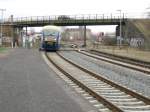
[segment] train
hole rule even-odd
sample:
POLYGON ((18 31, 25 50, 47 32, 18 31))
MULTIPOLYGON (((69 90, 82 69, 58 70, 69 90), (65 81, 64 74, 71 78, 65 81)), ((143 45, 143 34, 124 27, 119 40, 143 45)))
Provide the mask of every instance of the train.
POLYGON ((61 27, 50 25, 46 26, 44 26, 42 30, 42 35, 41 42, 39 50, 48 51, 56 51, 60 49, 60 44, 61 34, 62 32, 61 27))

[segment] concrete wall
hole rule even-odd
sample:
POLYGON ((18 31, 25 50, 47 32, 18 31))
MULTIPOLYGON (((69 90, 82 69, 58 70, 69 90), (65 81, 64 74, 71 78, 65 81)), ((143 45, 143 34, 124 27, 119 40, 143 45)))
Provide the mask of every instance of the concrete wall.
POLYGON ((21 45, 21 32, 22 28, 13 28, 12 25, 3 25, 2 30, 3 37, 2 42, 3 46, 10 47, 13 45, 14 47, 16 42, 17 46, 21 45))
MULTIPOLYGON (((146 21, 144 20, 137 20, 133 19, 135 20, 129 20, 123 25, 122 26, 122 34, 124 42, 125 43, 132 47, 140 48, 141 49, 146 50, 150 50, 150 35, 146 34, 150 31, 150 27, 149 29, 146 33, 145 28, 146 30, 148 29, 145 25, 150 26, 150 21, 149 23, 147 22, 149 24, 144 23, 146 24, 144 24, 140 21, 146 21), (141 29, 142 24, 143 26, 141 29), (139 24, 140 22, 140 26, 139 24)), ((116 36, 119 36, 120 26, 117 26, 116 29, 116 36)))

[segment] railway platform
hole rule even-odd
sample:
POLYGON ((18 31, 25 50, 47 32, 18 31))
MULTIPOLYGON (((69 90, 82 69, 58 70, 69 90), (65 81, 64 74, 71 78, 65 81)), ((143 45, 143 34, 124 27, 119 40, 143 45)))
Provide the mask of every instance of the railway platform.
POLYGON ((94 112, 96 111, 91 111, 91 109, 89 105, 85 103, 84 102, 80 97, 77 97, 76 93, 70 91, 69 87, 62 82, 56 77, 56 73, 50 68, 48 66, 44 61, 38 50, 26 49, 14 48, 16 49, 11 49, 7 54, 0 57, 0 111, 3 112, 94 112))

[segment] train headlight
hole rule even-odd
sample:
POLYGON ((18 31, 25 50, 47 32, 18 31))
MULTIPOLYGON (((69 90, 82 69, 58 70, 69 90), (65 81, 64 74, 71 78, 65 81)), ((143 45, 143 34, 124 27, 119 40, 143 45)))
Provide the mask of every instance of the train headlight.
POLYGON ((47 38, 45 38, 45 41, 47 41, 47 38))

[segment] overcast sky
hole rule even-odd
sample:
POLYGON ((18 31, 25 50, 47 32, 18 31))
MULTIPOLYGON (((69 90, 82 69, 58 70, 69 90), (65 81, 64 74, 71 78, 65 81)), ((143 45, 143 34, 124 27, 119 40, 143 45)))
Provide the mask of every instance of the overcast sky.
POLYGON ((150 0, 0 0, 0 6, 1 10, 2 8, 6 9, 5 14, 5 16, 8 16, 12 14, 16 17, 27 16, 41 16, 50 15, 69 14, 93 14, 110 13, 114 13, 118 12, 115 10, 121 9, 122 11, 123 12, 128 13, 132 13, 137 12, 135 13, 140 13, 144 12, 147 7, 150 7, 150 0))
POLYGON ((6 18, 10 16, 10 15, 14 15, 14 17, 33 16, 38 16, 57 15, 64 15, 85 14, 93 14, 112 13, 119 13, 115 10, 121 9, 123 11, 121 12, 127 13, 130 15, 141 15, 146 11, 145 9, 149 7, 150 7, 150 0, 0 0, 0 9, 6 9, 6 11, 4 13, 4 17, 6 18))

